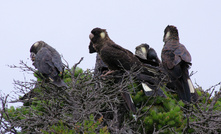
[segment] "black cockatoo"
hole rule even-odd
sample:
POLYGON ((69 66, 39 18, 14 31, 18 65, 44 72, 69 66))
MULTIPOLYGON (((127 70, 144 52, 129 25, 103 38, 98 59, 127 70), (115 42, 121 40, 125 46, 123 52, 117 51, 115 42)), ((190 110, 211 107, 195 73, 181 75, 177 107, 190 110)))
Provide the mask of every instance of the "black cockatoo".
POLYGON ((164 32, 164 36, 163 39, 164 43, 165 43, 161 54, 162 64, 164 68, 167 72, 170 78, 171 78, 171 82, 170 85, 174 88, 177 93, 179 97, 179 98, 185 102, 191 102, 191 97, 192 95, 192 100, 195 101, 197 100, 197 94, 190 78, 188 70, 191 65, 191 56, 189 52, 187 50, 184 45, 179 42, 179 38, 178 31, 176 27, 171 25, 169 25, 165 28, 164 32))
MULTIPOLYGON (((161 63, 157 55, 156 51, 152 48, 150 48, 148 44, 145 43, 140 45, 135 48, 135 55, 143 64, 147 65, 151 65, 157 67, 159 67, 161 63)), ((138 74, 137 78, 142 81, 142 86, 144 90, 146 95, 149 96, 153 95, 157 90, 156 95, 164 97, 166 97, 166 95, 165 95, 160 87, 158 89, 158 83, 159 81, 153 78, 153 75, 149 74, 145 74, 145 72, 140 72, 142 73, 138 74)))
POLYGON ((146 64, 149 64, 154 66, 158 66, 160 65, 160 61, 155 50, 153 48, 149 47, 149 45, 145 43, 143 44, 142 44, 136 47, 135 55, 137 56, 140 61, 146 64))
POLYGON ((30 49, 31 57, 33 64, 38 71, 46 78, 46 81, 50 81, 55 85, 59 87, 67 87, 67 86, 64 82, 61 77, 62 77, 64 70, 64 66, 61 60, 60 54, 52 47, 43 41, 38 41, 32 45, 30 49))
MULTIPOLYGON (((104 75, 111 74, 115 74, 116 71, 130 70, 133 65, 135 65, 134 62, 136 62, 139 64, 140 64, 139 60, 129 51, 119 46, 112 41, 108 36, 106 30, 98 28, 94 28, 89 36, 89 37, 91 41, 89 47, 89 53, 97 52, 98 54, 96 58, 96 63, 95 67, 99 69, 100 70, 96 73, 103 74, 103 70, 104 71, 107 73, 104 75), (108 71, 106 70, 107 68, 108 70, 108 71)), ((132 99, 130 95, 126 92, 122 92, 121 95, 124 100, 125 100, 128 109, 135 113, 136 112, 136 108, 132 99)), ((117 79, 117 81, 115 80, 116 82, 120 81, 119 82, 122 80, 117 79)))
POLYGON ((92 43, 93 43, 93 47, 100 56, 103 62, 108 66, 109 70, 109 71, 113 72, 115 70, 130 70, 133 68, 131 67, 138 68, 141 66, 141 62, 136 57, 133 53, 128 50, 123 48, 112 41, 109 37, 105 29, 98 28, 94 28, 91 32, 90 36, 89 37, 92 43))
MULTIPOLYGON (((145 80, 150 79, 152 79, 152 77, 147 76, 150 74, 155 75, 147 69, 145 69, 145 67, 143 64, 133 53, 126 49, 118 45, 109 38, 108 34, 105 29, 98 28, 94 28, 89 36, 89 37, 91 41, 90 45, 92 45, 94 50, 91 50, 97 52, 102 60, 107 66, 109 70, 105 75, 112 73, 116 71, 123 70, 123 71, 127 70, 127 71, 131 70, 133 71, 142 70, 140 74, 139 72, 139 77, 137 74, 136 78, 141 81, 142 81, 142 84, 145 94, 149 96, 150 94, 150 90, 151 92, 156 89, 152 89, 155 87, 155 83, 160 81, 157 81, 153 83, 150 83, 153 85, 149 85, 145 84, 145 80)), ((91 48, 90 46, 88 47, 91 48)))

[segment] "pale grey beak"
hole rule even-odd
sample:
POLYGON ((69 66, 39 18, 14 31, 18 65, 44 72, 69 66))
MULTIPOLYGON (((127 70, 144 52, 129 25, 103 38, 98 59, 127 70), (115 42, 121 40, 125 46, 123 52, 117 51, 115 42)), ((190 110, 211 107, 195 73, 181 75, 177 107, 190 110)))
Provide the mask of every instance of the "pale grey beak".
POLYGON ((89 36, 90 40, 95 36, 91 33, 89 36))

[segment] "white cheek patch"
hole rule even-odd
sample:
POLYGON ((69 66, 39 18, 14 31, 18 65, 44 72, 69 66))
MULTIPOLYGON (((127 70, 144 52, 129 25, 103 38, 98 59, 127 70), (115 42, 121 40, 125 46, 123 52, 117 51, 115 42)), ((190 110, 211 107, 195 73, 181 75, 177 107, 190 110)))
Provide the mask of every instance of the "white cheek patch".
POLYGON ((166 41, 170 36, 172 34, 169 32, 167 32, 165 38, 166 41))
POLYGON ((144 83, 142 83, 142 86, 145 92, 151 91, 153 90, 144 83))
POLYGON ((36 42, 34 45, 36 48, 39 44, 39 42, 36 42))
POLYGON ((187 81, 189 86, 190 92, 191 93, 195 93, 195 90, 191 80, 189 78, 187 81))
POLYGON ((102 39, 105 38, 105 32, 101 32, 103 33, 100 33, 100 36, 102 39))
POLYGON ((142 54, 143 53, 146 55, 147 52, 145 47, 141 47, 142 54))

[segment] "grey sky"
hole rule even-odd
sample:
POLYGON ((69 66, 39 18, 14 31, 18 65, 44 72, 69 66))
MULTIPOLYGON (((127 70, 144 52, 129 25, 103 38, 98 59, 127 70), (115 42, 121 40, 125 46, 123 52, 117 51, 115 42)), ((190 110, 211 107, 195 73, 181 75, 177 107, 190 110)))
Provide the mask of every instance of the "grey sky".
POLYGON ((109 1, 99 0, 92 0, 88 1, 84 0, 77 1, 65 0, 60 1, 56 0, 7 0, 1 1, 0 8, 0 42, 1 50, 0 57, 1 83, 0 90, 6 94, 14 90, 13 79, 18 80, 24 80, 25 76, 27 81, 34 78, 32 75, 22 72, 18 69, 11 69, 5 65, 18 65, 20 60, 22 60, 32 67, 31 63, 29 50, 32 44, 39 40, 43 40, 57 50, 68 62, 70 66, 78 62, 81 57, 85 58, 79 66, 84 69, 91 69, 94 67, 96 54, 88 54, 89 34, 93 28, 98 27, 107 29, 110 37, 114 42, 134 52, 136 46, 142 43, 147 43, 156 50, 160 59, 162 47, 164 43, 162 42, 164 28, 170 23, 178 27, 180 38, 180 42, 186 46, 192 56, 192 66, 190 71, 198 71, 191 79, 206 89, 215 84, 221 81, 220 75, 221 73, 220 53, 221 45, 221 1, 187 0, 183 1, 173 0, 163 0, 159 1, 153 0, 113 0, 109 1))

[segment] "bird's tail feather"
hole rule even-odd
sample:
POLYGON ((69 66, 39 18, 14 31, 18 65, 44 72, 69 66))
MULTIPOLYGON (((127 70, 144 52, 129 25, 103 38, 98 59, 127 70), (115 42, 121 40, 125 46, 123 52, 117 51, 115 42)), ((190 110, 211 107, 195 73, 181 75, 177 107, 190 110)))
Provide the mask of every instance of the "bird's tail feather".
POLYGON ((63 87, 68 88, 67 84, 58 76, 51 78, 50 76, 49 78, 53 84, 57 86, 58 87, 63 87))
POLYGON ((195 93, 195 90, 191 80, 188 78, 187 81, 189 86, 190 92, 191 93, 195 93))
POLYGON ((157 89, 157 86, 148 84, 146 83, 142 83, 142 86, 146 96, 150 96, 154 95, 154 94, 158 96, 165 97, 166 99, 166 95, 164 94, 162 89, 161 88, 157 89))
POLYGON ((186 72, 184 72, 182 76, 180 77, 182 78, 177 79, 175 83, 176 83, 177 93, 180 99, 184 101, 185 102, 191 102, 191 97, 189 84, 187 80, 188 79, 189 79, 188 75, 188 71, 186 72))
POLYGON ((127 105, 127 106, 129 109, 130 110, 134 113, 136 113, 136 108, 132 99, 130 95, 131 94, 126 93, 128 92, 124 92, 121 94, 127 105))
POLYGON ((196 102, 198 99, 198 95, 194 87, 190 78, 187 79, 190 91, 191 95, 191 101, 196 102))
POLYGON ((53 81, 53 85, 54 84, 58 87, 63 87, 68 88, 67 84, 62 80, 60 79, 56 81, 53 81))

